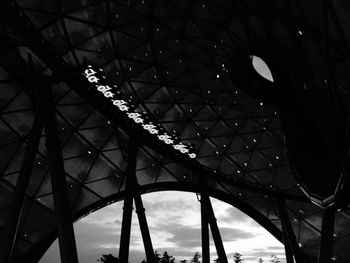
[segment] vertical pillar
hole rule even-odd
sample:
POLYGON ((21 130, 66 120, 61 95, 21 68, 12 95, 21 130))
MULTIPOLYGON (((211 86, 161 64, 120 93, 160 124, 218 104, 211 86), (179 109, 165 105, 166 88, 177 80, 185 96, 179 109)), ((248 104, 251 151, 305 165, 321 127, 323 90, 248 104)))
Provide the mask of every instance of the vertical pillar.
POLYGON ((155 260, 153 247, 149 230, 146 218, 145 211, 140 194, 136 193, 135 192, 134 201, 135 199, 136 213, 137 213, 140 227, 143 241, 147 260, 147 263, 155 263, 155 260))
POLYGON ((334 225, 335 215, 335 211, 334 207, 330 207, 326 208, 323 214, 322 222, 321 237, 320 248, 319 252, 318 261, 320 263, 327 263, 332 262, 333 246, 334 225))
POLYGON ((286 260, 287 263, 294 263, 293 254, 290 243, 289 242, 287 234, 287 231, 284 223, 282 222, 283 241, 285 250, 286 260))
POLYGON ((209 228, 208 221, 206 213, 206 208, 204 203, 201 199, 201 229, 202 249, 202 262, 205 263, 209 263, 210 261, 210 255, 209 236, 209 228))
POLYGON ((51 86, 50 80, 41 78, 39 84, 40 99, 44 107, 43 114, 46 139, 46 144, 48 155, 49 168, 53 195, 55 212, 58 226, 58 235, 61 260, 62 263, 77 263, 78 259, 73 226, 70 203, 67 190, 67 185, 59 138, 56 115, 55 112, 54 103, 52 99, 51 86))
POLYGON ((297 263, 302 262, 302 259, 294 232, 292 226, 291 226, 287 211, 283 200, 278 200, 278 205, 280 214, 280 218, 282 225, 283 236, 286 252, 287 261, 289 257, 289 259, 288 263, 294 261, 293 259, 293 255, 297 263))
POLYGON ((209 197, 207 194, 202 194, 201 197, 201 201, 203 202, 204 206, 203 210, 207 211, 207 217, 210 227, 214 241, 217 252, 220 262, 221 263, 228 263, 226 254, 224 248, 223 244, 215 216, 209 197))
POLYGON ((125 176, 126 177, 125 182, 125 194, 123 210, 122 224, 120 240, 119 253, 119 259, 121 263, 128 263, 129 252, 130 238, 131 227, 133 204, 134 181, 136 167, 137 149, 138 146, 135 137, 131 137, 130 142, 129 152, 128 165, 127 170, 125 176))
POLYGON ((22 162, 19 176, 16 185, 11 204, 6 221, 5 227, 2 236, 0 250, 0 262, 6 263, 11 262, 11 258, 13 251, 17 235, 18 229, 22 214, 26 190, 28 186, 35 157, 40 139, 41 134, 43 127, 43 122, 39 112, 40 110, 40 106, 37 110, 35 118, 32 127, 27 147, 26 148, 24 158, 22 162))

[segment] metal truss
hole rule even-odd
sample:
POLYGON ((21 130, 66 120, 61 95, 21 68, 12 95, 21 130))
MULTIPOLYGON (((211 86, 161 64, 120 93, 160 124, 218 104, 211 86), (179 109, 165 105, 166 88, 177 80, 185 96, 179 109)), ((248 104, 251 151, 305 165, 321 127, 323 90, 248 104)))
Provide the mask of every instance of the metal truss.
MULTIPOLYGON (((62 262, 78 262, 72 222, 78 219, 87 213, 102 207, 108 203, 124 199, 124 209, 120 243, 119 258, 122 263, 128 263, 131 222, 134 200, 138 217, 147 258, 147 262, 154 262, 153 247, 142 201, 141 193, 166 189, 180 190, 201 193, 201 202, 202 248, 203 263, 209 263, 209 225, 214 239, 216 248, 221 262, 226 263, 227 260, 219 230, 209 197, 210 195, 233 205, 253 218, 277 238, 284 243, 286 248, 287 262, 311 262, 301 251, 297 243, 284 202, 286 200, 291 200, 307 202, 307 198, 301 195, 267 187, 241 180, 226 177, 180 155, 170 148, 156 140, 142 131, 137 132, 138 140, 131 140, 129 152, 128 168, 126 174, 126 191, 102 199, 86 207, 73 217, 69 214, 71 210, 68 198, 66 181, 56 121, 51 95, 51 86, 54 81, 64 81, 92 105, 110 119, 125 120, 123 116, 110 110, 106 107, 95 102, 95 99, 84 92, 87 84, 76 70, 77 74, 72 73, 72 69, 65 65, 45 41, 19 12, 19 10, 10 5, 15 3, 8 1, 1 4, 3 12, 8 12, 17 24, 13 24, 5 19, 7 26, 16 30, 19 35, 40 58, 49 66, 53 73, 51 78, 39 77, 38 86, 42 94, 38 111, 33 126, 31 135, 21 169, 19 180, 16 186, 10 212, 8 216, 3 239, 11 242, 3 242, 0 251, 0 262, 11 262, 11 255, 18 230, 24 200, 37 147, 43 127, 46 133, 46 139, 56 214, 58 223, 58 230, 50 234, 34 249, 23 256, 28 258, 28 262, 36 262, 58 234, 62 262), (202 178, 211 178, 247 190, 267 195, 278 202, 282 231, 255 209, 238 199, 209 188, 201 183, 197 185, 190 185, 182 182, 170 183, 161 183, 139 186, 135 174, 138 145, 146 145, 167 157, 189 168, 202 178)), ((325 210, 323 220, 319 263, 330 262, 332 255, 332 240, 334 228, 334 208, 325 210)), ((129 121, 121 121, 117 124, 130 134, 134 133, 135 128, 129 121)))

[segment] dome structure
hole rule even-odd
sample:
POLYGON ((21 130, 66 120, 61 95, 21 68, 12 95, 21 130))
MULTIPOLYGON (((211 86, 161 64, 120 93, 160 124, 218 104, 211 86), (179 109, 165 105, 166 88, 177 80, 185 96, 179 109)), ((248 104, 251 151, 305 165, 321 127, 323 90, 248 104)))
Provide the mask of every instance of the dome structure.
MULTIPOLYGON (((81 0, 65 1, 8 0, 1 4, 0 115, 0 230, 0 257, 3 262, 37 262, 55 239, 59 237, 62 262, 74 262, 76 254, 72 223, 91 212, 113 202, 124 200, 126 208, 131 208, 134 199, 138 208, 142 208, 141 194, 152 191, 173 190, 191 191, 200 194, 204 212, 203 227, 210 226, 221 263, 225 261, 225 254, 208 196, 212 196, 231 204, 253 218, 285 245, 287 262, 350 262, 350 225, 348 167, 349 136, 348 132, 349 70, 350 5, 345 1, 252 0, 234 1, 225 0, 163 1, 141 0, 81 0)), ((132 209, 124 209, 120 260, 127 263, 128 245, 128 223, 132 209)), ((145 214, 139 213, 148 262, 152 258, 145 214)))

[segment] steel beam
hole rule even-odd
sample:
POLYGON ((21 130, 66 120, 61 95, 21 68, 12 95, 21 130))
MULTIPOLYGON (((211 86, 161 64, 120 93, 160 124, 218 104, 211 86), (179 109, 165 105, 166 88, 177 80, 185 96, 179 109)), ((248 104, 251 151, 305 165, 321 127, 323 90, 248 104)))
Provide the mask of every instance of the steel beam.
POLYGON ((318 259, 318 263, 327 263, 332 262, 333 250, 334 225, 335 219, 335 211, 334 207, 329 207, 324 210, 322 220, 321 239, 319 252, 318 259))
MULTIPOLYGON (((7 2, 0 11, 6 12, 6 14, 10 14, 16 22, 16 27, 12 29, 21 38, 29 43, 32 50, 42 61, 52 69, 53 76, 60 81, 64 81, 70 86, 81 96, 92 105, 100 112, 109 119, 113 119, 117 118, 121 120, 118 124, 118 126, 129 133, 132 133, 135 129, 134 125, 130 125, 129 119, 124 116, 109 109, 102 103, 98 103, 95 96, 86 92, 86 85, 89 85, 81 74, 76 74, 75 69, 68 66, 63 61, 46 41, 29 22, 21 11, 16 2, 12 2, 14 6, 10 6, 7 2)), ((290 192, 280 189, 271 189, 270 187, 240 179, 230 178, 220 173, 210 170, 198 162, 180 154, 169 145, 160 142, 156 136, 150 136, 149 133, 143 130, 139 130, 138 135, 140 139, 140 143, 148 146, 152 149, 196 172, 232 185, 251 191, 280 198, 309 202, 308 198, 303 195, 290 192)), ((6 21, 9 28, 14 26, 10 23, 6 21)))
POLYGON ((283 242, 285 250, 286 259, 286 263, 294 263, 294 258, 292 249, 289 241, 288 238, 287 232, 285 224, 281 220, 283 236, 283 242))
POLYGON ((39 142, 43 127, 43 122, 39 112, 41 107, 38 107, 35 118, 33 122, 32 128, 29 139, 28 144, 26 148, 24 158, 22 162, 20 171, 9 210, 1 240, 0 257, 0 262, 6 263, 11 262, 11 258, 14 248, 20 222, 22 214, 26 191, 29 183, 32 169, 39 142))
POLYGON ((119 253, 119 259, 121 263, 128 263, 129 252, 130 238, 133 204, 133 200, 135 184, 135 178, 134 180, 136 167, 137 152, 138 146, 136 141, 132 136, 130 141, 128 161, 128 165, 127 170, 125 174, 125 194, 123 210, 122 224, 120 240, 119 253))
POLYGON ((209 228, 206 208, 204 203, 201 199, 200 203, 201 205, 201 228, 202 256, 202 262, 205 263, 209 263, 210 261, 210 254, 209 235, 209 228))
POLYGON ((75 240, 73 225, 71 211, 70 202, 67 190, 67 184, 59 137, 57 124, 57 120, 51 90, 51 81, 46 78, 41 78, 38 82, 40 97, 41 101, 43 104, 43 112, 44 124, 46 139, 46 144, 48 155, 49 168, 53 195, 55 212, 58 225, 58 235, 61 260, 62 263, 77 263, 78 259, 75 240))
POLYGON ((218 256, 220 263, 228 263, 226 254, 224 248, 217 222, 211 203, 208 195, 204 193, 202 193, 201 198, 201 202, 202 202, 204 206, 203 208, 206 212, 207 217, 210 227, 214 241, 218 256))
POLYGON ((296 237, 292 228, 288 214, 286 209, 284 200, 278 200, 278 204, 280 216, 281 224, 282 224, 283 234, 284 240, 286 240, 285 247, 288 251, 286 251, 286 256, 291 256, 288 254, 292 253, 296 262, 298 263, 303 262, 303 257, 300 251, 300 249, 297 243, 296 237))
POLYGON ((143 206, 142 199, 139 193, 135 192, 134 199, 135 200, 136 212, 138 216, 139 223, 143 241, 145 251, 147 260, 147 263, 155 263, 155 260, 153 247, 149 230, 144 208, 143 206))

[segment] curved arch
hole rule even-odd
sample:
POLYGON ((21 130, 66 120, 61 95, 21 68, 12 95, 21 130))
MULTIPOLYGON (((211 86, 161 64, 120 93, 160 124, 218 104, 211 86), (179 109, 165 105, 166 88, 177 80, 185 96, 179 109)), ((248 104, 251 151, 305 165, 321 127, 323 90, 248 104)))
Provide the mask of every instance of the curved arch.
MULTIPOLYGON (((262 226, 278 240, 283 243, 282 231, 276 227, 271 221, 257 210, 246 203, 237 198, 218 190, 208 188, 210 189, 206 189, 209 196, 213 197, 228 204, 229 204, 243 212, 262 226)), ((158 183, 143 185, 138 188, 138 192, 141 194, 164 191, 180 191, 196 193, 200 193, 201 189, 199 185, 195 185, 181 182, 161 182, 163 183, 158 183)), ((41 258, 57 237, 57 232, 56 230, 50 233, 37 244, 34 249, 31 250, 16 260, 15 263, 23 262, 24 258, 29 263, 36 263, 41 258)), ((76 214, 74 215, 73 220, 75 222, 86 216, 92 212, 103 208, 110 204, 123 200, 125 192, 123 191, 107 197, 91 204, 85 207, 76 214)))

